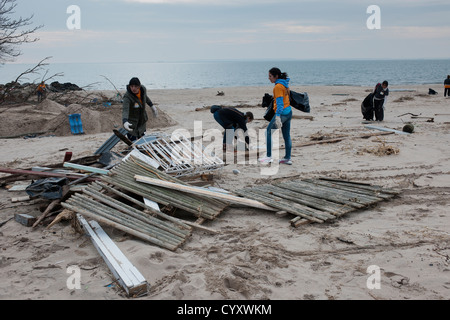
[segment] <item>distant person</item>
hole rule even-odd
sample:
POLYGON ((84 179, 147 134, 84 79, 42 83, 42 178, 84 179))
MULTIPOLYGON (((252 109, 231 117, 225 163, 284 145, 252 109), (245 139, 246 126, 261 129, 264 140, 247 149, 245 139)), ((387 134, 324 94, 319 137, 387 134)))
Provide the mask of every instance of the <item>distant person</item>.
POLYGON ((224 107, 226 108, 218 108, 213 114, 215 119, 225 130, 223 138, 223 150, 226 151, 228 145, 232 148, 236 130, 241 129, 244 131, 245 137, 245 141, 247 145, 247 149, 249 149, 250 140, 248 135, 248 131, 247 124, 252 122, 254 120, 254 116, 252 112, 248 112, 244 113, 234 108, 224 107), (233 130, 233 134, 231 135, 229 130, 233 130))
POLYGON ((273 100, 274 98, 273 106, 275 114, 269 124, 266 130, 266 135, 267 153, 265 158, 258 159, 262 163, 273 163, 272 154, 272 129, 281 129, 285 144, 285 150, 286 150, 284 158, 278 162, 282 164, 292 165, 291 155, 292 149, 292 141, 290 135, 290 131, 292 116, 292 108, 290 105, 290 94, 289 83, 290 79, 286 73, 282 73, 279 68, 273 68, 269 70, 269 80, 275 84, 273 91, 273 100))
POLYGON ((157 117, 158 113, 156 108, 150 99, 147 95, 147 91, 138 78, 132 78, 127 86, 127 91, 123 98, 123 104, 122 115, 123 127, 128 131, 127 136, 131 141, 135 141, 145 135, 146 129, 146 124, 148 120, 148 116, 145 107, 147 103, 151 107, 154 117, 157 117))
POLYGON ((39 103, 45 99, 45 96, 47 89, 44 81, 42 81, 38 86, 36 90, 38 102, 39 103))
POLYGON ((449 96, 450 98, 450 75, 448 75, 444 82, 444 97, 449 96))
POLYGON ((382 83, 378 83, 375 88, 374 92, 374 96, 373 107, 376 121, 383 121, 384 119, 384 111, 386 106, 387 100, 387 96, 389 95, 388 82, 389 81, 383 81, 382 83))

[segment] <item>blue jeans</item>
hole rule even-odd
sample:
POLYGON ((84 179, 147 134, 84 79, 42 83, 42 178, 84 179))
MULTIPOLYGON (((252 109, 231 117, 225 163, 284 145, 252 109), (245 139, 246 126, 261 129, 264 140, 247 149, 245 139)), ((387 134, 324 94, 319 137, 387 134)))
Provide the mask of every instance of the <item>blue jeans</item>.
MULTIPOLYGON (((281 129, 285 144, 285 149, 286 151, 284 159, 291 159, 292 145, 292 141, 290 135, 290 131, 292 116, 292 111, 286 115, 281 115, 282 128, 281 129)), ((274 129, 275 120, 277 119, 275 115, 267 127, 266 133, 267 155, 267 157, 272 157, 272 129, 274 129)))
POLYGON ((233 136, 227 136, 228 129, 232 129, 234 133, 235 128, 233 126, 229 127, 226 127, 223 121, 220 116, 218 111, 217 111, 214 113, 214 117, 217 122, 225 129, 225 131, 223 139, 223 144, 231 144, 233 143, 233 139, 234 135, 233 133, 233 136))

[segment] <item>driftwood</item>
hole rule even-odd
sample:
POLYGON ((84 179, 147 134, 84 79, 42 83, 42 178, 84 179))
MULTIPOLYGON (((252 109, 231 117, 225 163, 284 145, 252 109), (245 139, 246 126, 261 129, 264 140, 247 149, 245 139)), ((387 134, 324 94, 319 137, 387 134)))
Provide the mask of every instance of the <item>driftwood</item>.
POLYGON ((64 201, 68 199, 70 195, 70 188, 68 185, 64 185, 62 189, 62 197, 59 199, 53 200, 46 209, 43 213, 32 226, 34 228, 40 224, 50 213, 64 201))

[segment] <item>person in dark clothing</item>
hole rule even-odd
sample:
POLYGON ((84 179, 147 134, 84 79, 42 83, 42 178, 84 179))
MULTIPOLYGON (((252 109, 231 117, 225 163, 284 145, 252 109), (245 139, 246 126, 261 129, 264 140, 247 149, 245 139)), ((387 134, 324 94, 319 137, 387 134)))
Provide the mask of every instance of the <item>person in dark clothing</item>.
POLYGON ((449 96, 450 98, 450 75, 448 75, 444 82, 444 97, 449 96))
POLYGON ((373 105, 375 117, 376 122, 377 121, 383 121, 384 117, 384 111, 386 104, 387 100, 387 96, 389 95, 388 83, 387 81, 383 81, 383 83, 378 83, 375 88, 374 93, 374 98, 373 105))
POLYGON ((150 99, 147 95, 147 91, 138 78, 134 77, 130 81, 123 99, 122 118, 124 128, 128 131, 127 136, 132 142, 144 136, 146 129, 146 124, 148 120, 148 116, 145 107, 147 103, 151 107, 154 117, 156 118, 158 114, 157 110, 150 99))
POLYGON ((234 108, 221 108, 214 113, 214 117, 217 122, 225 129, 223 140, 223 150, 225 151, 228 145, 232 146, 236 130, 241 128, 244 132, 245 136, 245 141, 248 148, 250 141, 247 131, 248 131, 247 124, 252 122, 254 118, 253 113, 249 112, 244 113, 234 108), (233 134, 231 134, 230 130, 232 130, 233 134))

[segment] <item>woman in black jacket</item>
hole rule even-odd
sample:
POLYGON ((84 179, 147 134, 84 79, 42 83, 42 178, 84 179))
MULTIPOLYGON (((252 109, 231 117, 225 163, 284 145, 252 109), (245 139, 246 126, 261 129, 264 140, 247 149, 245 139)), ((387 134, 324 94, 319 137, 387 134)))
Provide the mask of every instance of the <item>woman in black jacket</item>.
POLYGON ((145 107, 147 103, 151 107, 154 117, 157 117, 157 110, 150 99, 147 95, 147 91, 145 87, 141 85, 140 80, 134 76, 130 81, 123 99, 122 118, 124 128, 128 131, 127 136, 132 142, 144 136, 146 129, 146 124, 148 120, 148 116, 145 107))

